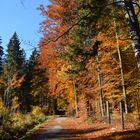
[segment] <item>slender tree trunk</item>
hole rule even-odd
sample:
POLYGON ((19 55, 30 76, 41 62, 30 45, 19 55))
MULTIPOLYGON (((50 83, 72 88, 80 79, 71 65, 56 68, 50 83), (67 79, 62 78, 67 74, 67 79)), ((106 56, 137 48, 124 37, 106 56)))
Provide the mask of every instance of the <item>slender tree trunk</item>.
POLYGON ((4 92, 4 102, 6 107, 9 108, 10 108, 11 100, 11 95, 10 94, 11 90, 10 86, 11 82, 11 78, 12 77, 8 76, 7 87, 4 92))
POLYGON ((96 55, 96 59, 97 71, 98 77, 99 89, 100 87, 99 92, 99 98, 100 104, 101 116, 104 117, 104 113, 103 104, 103 96, 102 83, 102 79, 99 66, 98 54, 96 55))
POLYGON ((128 25, 129 33, 131 37, 132 41, 132 45, 135 55, 137 62, 137 64, 140 71, 140 30, 138 18, 134 8, 134 4, 133 4, 132 0, 124 0, 124 3, 125 15, 128 25))
MULTIPOLYGON (((6 107, 6 109, 12 109, 10 108, 11 102, 11 88, 10 87, 11 79, 10 75, 8 76, 7 87, 4 92, 4 103, 6 107)), ((8 114, 6 110, 5 109, 3 120, 4 122, 6 120, 9 114, 8 114)))
POLYGON ((125 108, 125 113, 127 114, 128 113, 128 109, 126 97, 126 90, 125 85, 124 74, 123 70, 122 59, 119 45, 119 41, 118 37, 117 28, 116 22, 114 19, 115 34, 116 36, 116 40, 117 46, 116 44, 119 59, 120 72, 121 76, 122 87, 123 93, 123 97, 125 108))
POLYGON ((106 105, 107 117, 107 121, 110 125, 111 123, 111 119, 110 110, 109 101, 106 101, 106 105))
POLYGON ((76 88, 76 83, 74 77, 73 78, 73 84, 74 92, 75 104, 75 114, 76 112, 75 117, 78 117, 78 102, 76 88))
POLYGON ((124 128, 124 117, 123 111, 123 107, 122 103, 123 104, 121 99, 120 104, 120 109, 121 121, 121 125, 123 130, 124 128))

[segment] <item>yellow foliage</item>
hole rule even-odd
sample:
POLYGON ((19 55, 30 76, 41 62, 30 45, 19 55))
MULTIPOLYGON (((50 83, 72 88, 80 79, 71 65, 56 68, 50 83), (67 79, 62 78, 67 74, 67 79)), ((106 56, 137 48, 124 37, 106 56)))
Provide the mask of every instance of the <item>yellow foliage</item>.
POLYGON ((6 108, 4 107, 4 103, 2 101, 0 97, 0 115, 3 113, 6 108))
POLYGON ((38 106, 33 106, 32 110, 32 114, 35 116, 40 116, 38 115, 42 114, 42 111, 40 107, 38 106))

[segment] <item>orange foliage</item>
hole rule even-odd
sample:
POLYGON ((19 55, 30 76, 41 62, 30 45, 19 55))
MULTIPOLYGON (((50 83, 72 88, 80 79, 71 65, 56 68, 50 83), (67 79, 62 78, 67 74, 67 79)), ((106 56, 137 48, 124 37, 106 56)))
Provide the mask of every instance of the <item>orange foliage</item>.
MULTIPOLYGON (((45 18, 41 25, 41 31, 44 35, 40 42, 40 53, 41 51, 40 57, 43 67, 48 69, 49 80, 50 90, 51 95, 55 95, 64 94, 66 98, 74 97, 69 97, 72 93, 73 88, 72 87, 72 81, 66 77, 65 72, 68 66, 68 64, 59 58, 60 53, 63 52, 64 47, 74 42, 68 34, 72 28, 76 21, 79 16, 76 12, 77 4, 77 0, 51 0, 52 3, 47 8, 41 5, 39 9, 41 10, 42 14, 45 18)), ((119 101, 122 94, 122 90, 119 61, 118 59, 117 48, 116 49, 117 44, 115 34, 115 29, 112 17, 111 19, 109 16, 108 18, 110 22, 107 21, 109 25, 95 36, 93 36, 92 40, 98 40, 102 42, 100 46, 98 51, 99 57, 99 65, 96 61, 94 57, 90 57, 87 61, 85 68, 87 70, 83 72, 77 77, 77 88, 78 96, 83 94, 84 98, 89 99, 93 99, 95 103, 99 98, 99 93, 100 89, 102 87, 103 92, 103 96, 105 100, 109 100, 112 104, 119 101), (100 88, 98 79, 97 65, 99 66, 100 72, 102 79, 102 84, 100 88)), ((126 28, 122 29, 118 35, 119 39, 119 43, 120 49, 124 57, 122 58, 124 63, 128 57, 127 52, 123 51, 124 47, 130 46, 130 40, 125 40, 128 36, 128 32, 126 28), (124 34, 120 34, 123 32, 124 34)), ((137 69, 135 63, 132 67, 127 70, 128 67, 124 64, 124 69, 125 79, 129 79, 128 74, 130 78, 136 71, 132 72, 133 66, 137 69)), ((118 27, 125 25, 124 18, 122 18, 122 23, 119 24, 118 27)), ((99 29, 101 24, 98 20, 97 25, 99 29)), ((119 13, 120 18, 121 20, 122 13, 119 13)), ((130 58, 131 63, 133 58, 130 58)), ((130 56, 134 57, 133 54, 130 56)), ((90 48, 92 46, 87 46, 90 48)), ((77 26, 74 27, 77 28, 77 26)))

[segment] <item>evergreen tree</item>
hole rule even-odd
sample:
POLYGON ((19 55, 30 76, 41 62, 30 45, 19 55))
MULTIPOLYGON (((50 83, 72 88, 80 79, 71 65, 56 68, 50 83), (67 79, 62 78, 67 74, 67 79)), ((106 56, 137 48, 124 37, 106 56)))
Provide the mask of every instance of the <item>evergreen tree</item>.
POLYGON ((24 66, 25 62, 25 57, 23 49, 20 48, 20 42, 16 33, 16 31, 10 40, 8 46, 7 52, 6 59, 5 61, 8 74, 11 79, 13 75, 16 74, 22 73, 23 71, 24 66))
POLYGON ((29 69, 28 69, 30 72, 31 75, 31 70, 32 72, 34 68, 37 63, 38 58, 39 54, 36 48, 35 48, 32 53, 29 59, 28 64, 29 69))
POLYGON ((6 106, 11 106, 12 104, 12 99, 13 101, 15 97, 18 98, 19 102, 22 102, 22 90, 20 89, 22 84, 24 80, 25 58, 25 54, 23 50, 23 49, 20 48, 20 42, 16 33, 16 31, 11 38, 8 44, 8 46, 7 53, 5 57, 4 68, 4 75, 5 83, 7 84, 7 88, 5 89, 4 98, 6 106))
POLYGON ((33 76, 33 71, 36 64, 36 59, 38 55, 38 53, 36 49, 32 52, 32 53, 29 59, 29 60, 26 61, 25 70, 25 74, 24 81, 21 87, 22 93, 23 91, 22 97, 23 95, 22 100, 22 104, 23 110, 28 112, 29 111, 31 110, 31 106, 33 102, 33 98, 34 99, 32 95, 31 94, 31 83, 33 76))
POLYGON ((47 79, 45 74, 45 70, 44 69, 40 67, 39 58, 39 53, 35 48, 32 53, 29 59, 26 64, 25 70, 25 74, 24 81, 22 85, 21 90, 23 92, 22 96, 22 106, 24 111, 30 111, 31 109, 31 105, 34 106, 39 106, 43 107, 47 102, 46 103, 47 98, 46 91, 49 89, 46 87, 47 83, 47 79))
POLYGON ((39 52, 35 49, 32 53, 31 57, 29 59, 28 68, 29 72, 28 73, 28 77, 30 77, 30 92, 34 98, 33 99, 32 103, 34 104, 32 105, 38 105, 42 107, 42 106, 46 104, 46 100, 47 98, 46 91, 49 89, 45 86, 47 86, 47 80, 48 80, 45 73, 45 69, 40 67, 39 56, 39 52))
POLYGON ((3 47, 1 46, 2 42, 1 37, 0 40, 0 74, 2 72, 3 68, 2 64, 3 65, 2 63, 3 59, 2 60, 3 52, 3 47))

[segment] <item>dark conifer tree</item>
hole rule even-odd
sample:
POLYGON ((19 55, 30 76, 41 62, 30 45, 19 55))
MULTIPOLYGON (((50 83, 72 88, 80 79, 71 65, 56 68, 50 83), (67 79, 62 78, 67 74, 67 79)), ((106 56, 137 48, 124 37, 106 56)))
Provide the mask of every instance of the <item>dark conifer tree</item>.
POLYGON ((46 99, 44 99, 48 96, 46 94, 47 87, 43 87, 47 85, 47 80, 48 80, 45 73, 45 69, 44 69, 40 67, 39 56, 39 52, 35 49, 34 49, 30 58, 29 57, 28 68, 28 81, 30 81, 30 92, 33 97, 34 97, 32 101, 32 105, 37 105, 41 106, 45 105, 46 99))
POLYGON ((0 37, 0 74, 2 72, 3 68, 3 58, 2 57, 4 53, 3 52, 3 47, 1 46, 2 42, 2 39, 0 37))
POLYGON ((23 73, 23 70, 25 62, 25 57, 23 49, 20 48, 20 42, 16 33, 16 31, 10 40, 8 44, 7 54, 6 57, 6 62, 5 60, 6 64, 7 72, 8 72, 10 77, 12 77, 14 74, 19 73, 23 73))
POLYGON ((32 91, 31 86, 32 88, 32 86, 31 82, 33 78, 33 74, 34 68, 36 65, 36 61, 38 54, 37 50, 35 49, 32 53, 29 59, 29 60, 26 61, 25 70, 25 76, 24 81, 22 85, 21 89, 23 92, 24 93, 29 93, 25 95, 27 96, 24 96, 23 105, 22 105, 25 111, 27 111, 27 112, 31 110, 31 105, 33 105, 33 101, 34 99, 31 93, 32 91))
POLYGON ((24 74, 25 66, 25 54, 23 49, 21 49, 20 44, 20 42, 16 33, 16 31, 11 38, 8 44, 7 53, 5 57, 4 66, 4 75, 5 83, 7 84, 7 88, 5 90, 5 103, 7 106, 11 106, 12 104, 12 100, 14 97, 18 97, 19 102, 22 104, 23 100, 24 101, 22 93, 22 90, 20 88, 22 84, 24 77, 23 79, 25 72, 24 74), (15 85, 12 84, 15 83, 15 85))

